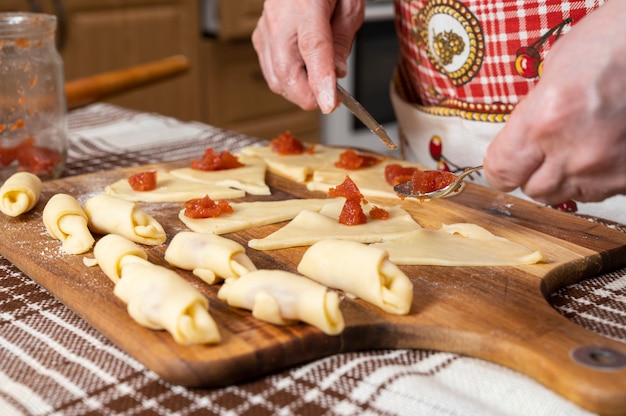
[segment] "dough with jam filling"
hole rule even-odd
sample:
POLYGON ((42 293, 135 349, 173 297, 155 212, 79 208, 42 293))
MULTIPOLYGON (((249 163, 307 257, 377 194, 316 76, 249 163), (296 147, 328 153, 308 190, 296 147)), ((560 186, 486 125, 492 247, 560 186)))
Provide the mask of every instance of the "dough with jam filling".
POLYGON ((280 270, 274 270, 260 269, 246 274, 237 279, 227 280, 219 290, 218 297, 226 301, 229 305, 250 310, 255 318, 279 325, 285 325, 300 321, 313 325, 329 335, 336 335, 342 332, 344 328, 344 319, 339 307, 339 297, 337 293, 318 283, 297 274, 280 270))
POLYGON ((197 276, 207 283, 212 284, 224 279, 237 278, 257 268, 246 254, 245 249, 241 244, 227 238, 212 234, 205 234, 183 231, 174 236, 166 249, 164 258, 170 265, 186 270, 191 270, 193 274, 197 276))
POLYGON ((139 202, 184 202, 192 199, 201 198, 207 195, 213 199, 224 199, 239 198, 245 196, 244 191, 213 183, 204 183, 196 182, 178 177, 166 171, 157 171, 157 185, 156 189, 148 191, 139 191, 133 190, 129 182, 128 178, 121 179, 105 187, 105 192, 109 195, 130 201, 139 202))
MULTIPOLYGON (((244 191, 252 195, 271 195, 271 190, 265 181, 266 171, 266 165, 264 161, 256 157, 251 157, 243 155, 236 155, 238 159, 244 166, 237 168, 209 171, 187 168, 174 169, 170 171, 171 175, 190 181, 205 184, 213 184, 221 186, 228 187, 244 191)), ((213 197, 209 194, 214 199, 224 199, 225 197, 213 197)))
POLYGON ((134 242, 149 245, 159 245, 166 241, 166 234, 161 224, 148 214, 137 206, 134 202, 124 200, 105 194, 99 194, 87 200, 84 205, 84 210, 88 218, 88 225, 91 231, 98 234, 118 234, 123 236, 134 242))
POLYGON ((316 143, 312 153, 306 152, 295 155, 281 155, 273 151, 269 145, 265 146, 248 146, 243 148, 240 153, 243 155, 260 157, 266 163, 269 170, 299 183, 304 183, 308 181, 316 170, 329 163, 333 163, 339 160, 339 155, 345 151, 345 148, 333 147, 326 146, 316 143))
POLYGON ((220 339, 219 329, 208 311, 209 305, 206 297, 173 270, 148 262, 146 253, 133 242, 119 235, 110 234, 101 238, 95 245, 94 252, 97 262, 105 274, 115 283, 114 294, 126 304, 128 312, 132 319, 142 326, 157 330, 163 329, 169 332, 177 343, 185 345, 218 343, 220 339))
POLYGON ((190 218, 184 215, 184 209, 179 212, 179 219, 191 230, 200 233, 204 233, 223 234, 265 225, 289 220, 293 218, 304 209, 308 209, 314 211, 322 209, 323 206, 337 199, 320 199, 310 198, 308 199, 296 199, 273 201, 235 202, 230 203, 234 213, 219 216, 214 218, 190 218))
POLYGON ((17 172, 10 176, 0 187, 0 212, 12 217, 16 217, 31 210, 38 202, 41 194, 42 182, 38 176, 28 172, 17 172))
MULTIPOLYGON (((299 246, 307 246, 328 238, 356 241, 363 243, 379 242, 400 237, 409 233, 421 227, 408 212, 398 206, 387 207, 379 206, 389 212, 389 219, 383 220, 368 218, 368 223, 357 225, 345 225, 338 222, 339 215, 345 202, 345 198, 336 198, 335 201, 330 202, 322 207, 319 212, 304 209, 292 220, 281 228, 263 238, 249 240, 248 247, 260 250, 271 250, 299 246)), ((363 205, 366 215, 374 204, 363 205)))
POLYGON ((338 289, 362 299, 392 314, 404 315, 409 313, 413 297, 413 286, 407 275, 388 259, 388 255, 385 250, 357 242, 333 239, 327 239, 318 242, 309 247, 303 256, 297 268, 299 273, 323 285, 333 288, 338 289))
POLYGON ((52 196, 44 207, 42 216, 44 225, 49 235, 53 238, 61 241, 63 250, 69 254, 81 254, 87 252, 92 248, 95 241, 88 227, 88 218, 78 201, 70 195, 61 193, 52 196))

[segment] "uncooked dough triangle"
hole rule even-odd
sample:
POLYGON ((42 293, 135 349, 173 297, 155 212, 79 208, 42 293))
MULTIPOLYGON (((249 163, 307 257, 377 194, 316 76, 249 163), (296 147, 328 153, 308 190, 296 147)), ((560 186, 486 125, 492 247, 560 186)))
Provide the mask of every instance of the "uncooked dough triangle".
POLYGON ((400 237, 422 227, 415 222, 409 213, 399 207, 382 207, 390 213, 388 220, 370 219, 364 224, 350 226, 338 223, 338 218, 345 199, 339 198, 336 202, 324 206, 319 213, 309 210, 304 210, 285 226, 264 238, 260 239, 253 239, 248 242, 249 247, 260 250, 270 250, 298 246, 309 246, 320 240, 331 238, 367 243, 379 242, 400 237))

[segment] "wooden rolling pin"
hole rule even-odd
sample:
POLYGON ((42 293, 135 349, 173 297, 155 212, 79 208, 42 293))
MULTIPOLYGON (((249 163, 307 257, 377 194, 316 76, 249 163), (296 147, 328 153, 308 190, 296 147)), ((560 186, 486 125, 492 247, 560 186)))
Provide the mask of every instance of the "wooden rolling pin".
POLYGON ((66 82, 65 87, 67 107, 70 110, 96 102, 106 97, 123 92, 183 73, 190 68, 189 61, 185 56, 177 55, 118 70, 110 71, 66 82))

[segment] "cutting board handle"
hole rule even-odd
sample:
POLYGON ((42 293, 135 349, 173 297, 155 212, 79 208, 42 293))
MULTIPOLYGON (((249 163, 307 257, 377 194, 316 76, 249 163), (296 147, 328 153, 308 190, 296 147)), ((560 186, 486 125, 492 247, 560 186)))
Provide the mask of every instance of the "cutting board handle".
POLYGON ((464 299, 464 304, 460 303, 450 307, 437 308, 437 313, 430 315, 441 322, 417 326, 412 322, 404 326, 397 320, 397 344, 387 346, 398 348, 419 348, 453 352, 482 359, 499 364, 525 374, 566 398, 589 410, 605 415, 626 415, 626 344, 612 340, 582 327, 562 315, 549 304, 540 284, 533 280, 511 279, 506 284, 507 293, 490 292, 482 290, 464 299), (445 324, 452 314, 468 314, 463 324, 445 324))

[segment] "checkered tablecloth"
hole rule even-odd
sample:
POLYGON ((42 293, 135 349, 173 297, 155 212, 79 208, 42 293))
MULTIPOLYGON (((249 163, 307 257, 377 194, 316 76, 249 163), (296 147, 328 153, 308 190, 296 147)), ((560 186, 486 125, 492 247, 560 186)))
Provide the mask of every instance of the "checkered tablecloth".
MULTIPOLYGON (((500 415, 583 415, 587 412, 525 376, 505 368, 481 360, 448 353, 420 350, 391 350, 343 353, 245 383, 217 389, 194 389, 168 384, 117 347, 0 255, 0 415, 123 415, 181 415, 204 414, 235 415, 500 415)), ((186 123, 153 114, 139 113, 104 104, 97 104, 72 112, 69 116, 71 143, 66 176, 133 165, 196 158, 207 146, 233 150, 256 141, 252 138, 199 123, 186 123)), ((563 314, 584 327, 616 340, 626 342, 626 268, 564 288, 548 299, 563 314)), ((625 232, 626 227, 611 225, 625 232)))

